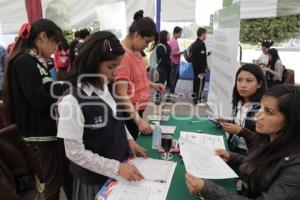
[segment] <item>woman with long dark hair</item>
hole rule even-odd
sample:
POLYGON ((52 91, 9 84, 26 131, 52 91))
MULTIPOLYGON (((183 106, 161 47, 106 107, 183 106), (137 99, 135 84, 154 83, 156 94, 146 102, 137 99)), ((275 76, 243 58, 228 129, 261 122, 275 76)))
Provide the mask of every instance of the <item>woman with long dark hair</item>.
POLYGON ((134 154, 139 153, 146 157, 146 150, 137 145, 127 130, 117 111, 117 104, 114 99, 114 95, 109 91, 108 84, 113 81, 117 73, 117 69, 122 59, 125 52, 119 40, 110 32, 103 31, 94 33, 84 43, 74 63, 76 69, 74 87, 58 104, 59 119, 58 128, 58 136, 64 139, 66 155, 71 162, 70 165, 71 170, 74 175, 73 194, 73 200, 89 200, 93 199, 99 190, 109 177, 115 178, 120 176, 129 181, 135 181, 143 178, 139 171, 134 166, 122 162, 128 160, 130 148, 134 154))
POLYGON ((272 48, 268 50, 269 61, 268 66, 267 68, 263 68, 266 72, 266 76, 268 88, 273 86, 281 83, 284 69, 284 66, 283 66, 279 56, 278 53, 277 49, 273 48, 272 48))
POLYGON ((231 122, 227 122, 221 119, 222 125, 225 131, 230 134, 228 142, 231 150, 236 151, 240 151, 245 152, 251 145, 251 137, 255 129, 255 124, 254 117, 260 106, 259 102, 265 91, 266 87, 266 83, 264 74, 260 67, 254 64, 246 64, 239 68, 236 74, 235 83, 233 90, 232 99, 232 116, 233 120, 231 122))
POLYGON ((189 174, 186 174, 186 182, 189 189, 193 193, 203 197, 208 200, 221 199, 227 200, 232 199, 238 200, 255 199, 273 199, 296 200, 300 199, 300 136, 299 132, 300 128, 300 109, 299 105, 300 99, 300 87, 289 85, 277 85, 268 89, 261 100, 261 108, 256 115, 256 133, 257 131, 255 146, 247 157, 243 156, 223 150, 217 150, 217 154, 223 158, 226 162, 234 162, 240 165, 239 171, 240 176, 244 182, 244 195, 240 196, 229 191, 224 188, 209 181, 197 178, 189 174))
MULTIPOLYGON (((158 82, 164 85, 165 85, 165 82, 167 82, 167 87, 170 87, 170 75, 172 70, 171 67, 171 58, 170 60, 171 49, 168 43, 168 42, 170 38, 170 34, 165 30, 164 30, 159 33, 159 42, 157 46, 156 45, 157 63, 157 69, 159 74, 159 78, 158 82)), ((162 93, 157 93, 156 96, 156 103, 159 104, 161 100, 161 97, 162 93)))
MULTIPOLYGON (((64 153, 62 144, 56 136, 57 134, 56 123, 51 114, 52 105, 58 100, 53 95, 61 95, 64 89, 58 84, 52 85, 52 80, 48 70, 47 61, 64 38, 62 30, 52 21, 46 19, 42 19, 30 24, 24 24, 21 29, 17 39, 9 54, 7 70, 5 76, 4 102, 6 109, 6 124, 17 123, 19 133, 36 154, 45 174, 45 192, 41 195, 47 200, 52 200, 59 199, 60 188, 63 184, 62 161, 64 153)), ((70 197, 70 190, 65 190, 66 194, 70 197)))
POLYGON ((261 43, 261 49, 262 53, 260 57, 256 60, 253 60, 254 63, 260 66, 267 67, 268 65, 269 59, 268 55, 268 51, 270 48, 270 47, 274 45, 274 41, 270 40, 262 40, 261 43))

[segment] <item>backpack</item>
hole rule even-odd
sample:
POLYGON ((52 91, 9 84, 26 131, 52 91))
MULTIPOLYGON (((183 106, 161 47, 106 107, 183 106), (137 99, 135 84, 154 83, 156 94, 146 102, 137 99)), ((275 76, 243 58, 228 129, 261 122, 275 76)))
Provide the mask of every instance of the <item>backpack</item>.
POLYGON ((157 60, 157 47, 161 46, 165 49, 165 53, 167 51, 165 45, 164 45, 160 43, 160 44, 157 45, 155 49, 151 52, 149 59, 149 68, 152 69, 156 69, 157 67, 161 61, 162 60, 157 60))
POLYGON ((192 45, 191 45, 186 49, 185 49, 183 54, 186 61, 190 63, 192 62, 192 50, 191 52, 192 45))

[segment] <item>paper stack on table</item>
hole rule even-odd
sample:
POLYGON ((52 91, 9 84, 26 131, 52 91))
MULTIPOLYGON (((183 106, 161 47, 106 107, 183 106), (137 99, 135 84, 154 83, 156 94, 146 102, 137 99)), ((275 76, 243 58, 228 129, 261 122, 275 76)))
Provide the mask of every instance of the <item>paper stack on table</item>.
POLYGON ((159 200, 165 200, 167 196, 171 181, 176 167, 176 163, 171 161, 158 160, 149 158, 145 159, 141 158, 137 158, 130 161, 130 163, 137 167, 144 177, 145 179, 141 181, 135 182, 130 182, 123 180, 118 180, 117 184, 115 185, 107 199, 108 200, 154 200, 152 199, 159 200))
POLYGON ((217 136, 203 133, 187 132, 181 131, 180 133, 180 137, 185 138, 195 143, 200 145, 204 145, 211 149, 225 149, 225 145, 224 141, 223 136, 217 136))
POLYGON ((181 137, 179 141, 180 143, 180 149, 187 172, 199 178, 212 179, 223 179, 234 178, 238 177, 236 173, 218 156, 217 156, 213 150, 205 145, 201 145, 194 143, 187 139, 181 137))
MULTIPOLYGON (((176 126, 170 126, 164 125, 160 125, 160 127, 162 131, 162 133, 167 134, 174 134, 175 130, 176 130, 176 126)), ((155 127, 155 125, 151 125, 153 124, 150 125, 153 130, 155 127)))
POLYGON ((148 117, 147 117, 149 121, 168 121, 170 117, 169 115, 148 115, 148 117))

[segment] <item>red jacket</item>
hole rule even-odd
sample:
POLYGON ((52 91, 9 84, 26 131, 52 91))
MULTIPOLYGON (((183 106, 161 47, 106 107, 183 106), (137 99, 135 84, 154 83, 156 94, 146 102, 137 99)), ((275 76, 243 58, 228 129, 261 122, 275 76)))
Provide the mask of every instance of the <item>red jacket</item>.
POLYGON ((58 51, 58 50, 54 52, 54 62, 55 68, 59 70, 60 69, 67 69, 69 71, 71 68, 70 54, 70 50, 69 49, 67 50, 61 49, 63 50, 58 51))

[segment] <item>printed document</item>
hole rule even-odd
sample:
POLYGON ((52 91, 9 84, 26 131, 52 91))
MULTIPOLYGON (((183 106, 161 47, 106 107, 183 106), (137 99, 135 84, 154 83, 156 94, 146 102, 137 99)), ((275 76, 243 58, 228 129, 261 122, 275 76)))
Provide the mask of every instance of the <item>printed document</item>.
POLYGON ((189 132, 185 132, 181 131, 180 133, 180 137, 185 138, 197 144, 204 145, 211 149, 226 149, 224 141, 223 136, 217 136, 203 133, 189 132))
POLYGON ((145 179, 141 181, 133 182, 129 182, 123 179, 119 180, 118 181, 108 198, 108 200, 154 200, 152 199, 159 200, 165 200, 167 196, 171 181, 176 167, 176 163, 172 161, 168 161, 160 160, 149 158, 145 159, 141 158, 136 158, 128 162, 138 168, 141 173, 145 179))
POLYGON ((217 156, 213 150, 204 145, 201 145, 194 143, 187 139, 181 137, 179 141, 180 146, 180 150, 187 172, 199 178, 212 179, 223 179, 234 178, 238 177, 236 173, 218 156, 217 156))

